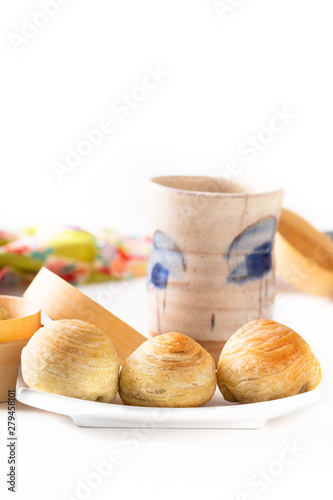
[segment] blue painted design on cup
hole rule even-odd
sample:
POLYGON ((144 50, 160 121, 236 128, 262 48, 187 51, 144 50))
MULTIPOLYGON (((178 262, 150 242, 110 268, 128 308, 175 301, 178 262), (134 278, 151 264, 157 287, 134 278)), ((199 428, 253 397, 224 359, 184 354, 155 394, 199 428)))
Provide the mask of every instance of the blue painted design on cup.
POLYGON ((256 276, 260 277, 271 270, 272 266, 272 244, 269 240, 261 245, 255 248, 253 253, 245 256, 245 260, 248 276, 256 276))
POLYGON ((247 228, 234 239, 224 256, 232 267, 232 269, 227 278, 227 282, 241 284, 251 280, 256 280, 261 279, 272 269, 273 263, 272 253, 273 249, 273 241, 276 228, 276 218, 271 216, 261 220, 255 224, 247 228))
POLYGON ((153 236, 152 243, 152 247, 147 266, 147 287, 151 284, 155 287, 161 289, 165 289, 168 284, 169 277, 181 279, 182 276, 186 269, 186 261, 180 249, 170 237, 161 231, 156 231, 153 236))
POLYGON ((151 283, 156 287, 162 289, 166 288, 168 279, 169 271, 165 268, 159 263, 158 262, 154 264, 154 265, 151 272, 151 283))

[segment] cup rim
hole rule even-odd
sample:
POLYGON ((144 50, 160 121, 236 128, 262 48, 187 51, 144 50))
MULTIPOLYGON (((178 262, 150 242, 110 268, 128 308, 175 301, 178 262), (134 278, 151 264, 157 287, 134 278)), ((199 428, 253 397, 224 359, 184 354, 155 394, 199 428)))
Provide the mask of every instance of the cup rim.
POLYGON ((271 180, 244 177, 243 176, 234 181, 232 180, 228 181, 235 186, 245 183, 254 187, 254 191, 233 192, 194 190, 165 185, 160 182, 168 179, 172 180, 179 179, 185 180, 198 179, 204 180, 205 179, 215 182, 221 182, 224 180, 220 177, 214 176, 180 175, 169 175, 167 176, 159 176, 153 177, 147 180, 147 184, 161 191, 170 191, 181 194, 195 196, 205 196, 221 198, 237 198, 252 197, 268 195, 275 193, 283 193, 284 189, 278 182, 271 180), (257 191, 254 186, 259 186, 257 191))

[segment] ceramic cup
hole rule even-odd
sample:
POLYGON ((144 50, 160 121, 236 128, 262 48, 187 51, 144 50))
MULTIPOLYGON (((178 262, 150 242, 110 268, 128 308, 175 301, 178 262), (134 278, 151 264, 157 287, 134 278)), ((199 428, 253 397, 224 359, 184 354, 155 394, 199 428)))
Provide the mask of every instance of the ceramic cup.
POLYGON ((275 292, 274 258, 273 253, 274 237, 281 209, 283 190, 272 183, 245 181, 225 183, 221 178, 184 176, 155 177, 147 182, 146 193, 148 212, 152 233, 152 246, 147 270, 148 310, 148 328, 151 336, 171 331, 176 331, 192 337, 210 352, 216 361, 224 344, 237 329, 249 321, 260 318, 271 318, 275 292))

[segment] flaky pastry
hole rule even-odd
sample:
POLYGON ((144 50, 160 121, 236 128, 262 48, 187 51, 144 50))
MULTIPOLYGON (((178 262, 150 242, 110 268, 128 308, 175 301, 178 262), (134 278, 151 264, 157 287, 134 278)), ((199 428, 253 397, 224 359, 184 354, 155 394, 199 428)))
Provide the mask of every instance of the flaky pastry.
POLYGON ((312 352, 310 347, 302 337, 290 328, 274 321, 261 319, 250 322, 235 332, 227 342, 222 350, 217 369, 217 383, 222 394, 227 401, 249 403, 279 399, 315 389, 321 380, 321 368, 319 362, 312 352))
POLYGON ((119 367, 119 360, 112 343, 105 333, 93 325, 79 320, 60 320, 52 322, 46 326, 39 329, 33 336, 23 350, 21 357, 23 378, 28 387, 47 392, 82 399, 109 403, 115 398, 118 389, 119 367))
POLYGON ((126 360, 121 371, 119 390, 120 397, 125 404, 129 405, 159 407, 196 407, 206 403, 212 398, 216 388, 216 375, 214 362, 209 353, 196 342, 187 336, 177 333, 166 333, 147 340, 126 360))

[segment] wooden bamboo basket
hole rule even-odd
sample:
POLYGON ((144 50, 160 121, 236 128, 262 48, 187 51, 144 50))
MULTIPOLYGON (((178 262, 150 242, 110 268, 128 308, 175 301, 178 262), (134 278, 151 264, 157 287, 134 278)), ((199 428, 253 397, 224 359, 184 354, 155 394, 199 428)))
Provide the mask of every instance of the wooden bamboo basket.
POLYGON ((17 373, 22 349, 27 343, 31 337, 41 326, 41 314, 40 309, 24 298, 2 295, 0 295, 0 303, 8 312, 10 319, 6 320, 0 321, 0 402, 5 402, 8 398, 8 390, 15 390, 17 373))
POLYGON ((286 209, 283 209, 281 215, 275 242, 275 249, 277 266, 276 269, 278 275, 298 289, 308 293, 324 296, 333 297, 333 242, 329 237, 312 226, 309 222, 298 215, 286 209))
POLYGON ((117 352, 121 365, 147 338, 137 331, 70 284, 46 268, 42 268, 24 293, 24 297, 35 304, 53 320, 70 319, 78 319, 92 324, 101 329, 111 340, 117 352))

